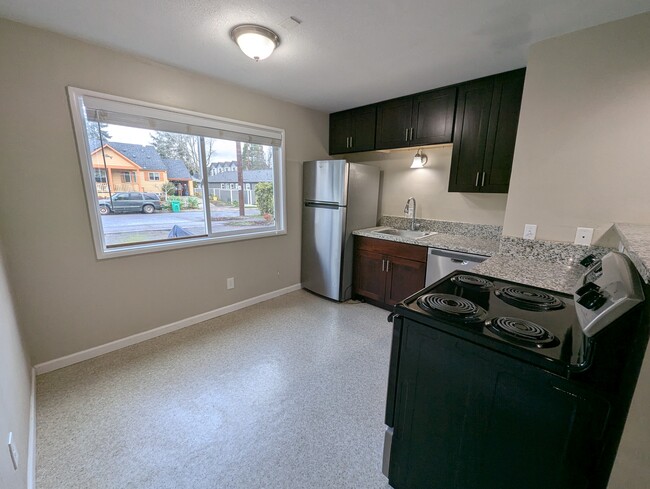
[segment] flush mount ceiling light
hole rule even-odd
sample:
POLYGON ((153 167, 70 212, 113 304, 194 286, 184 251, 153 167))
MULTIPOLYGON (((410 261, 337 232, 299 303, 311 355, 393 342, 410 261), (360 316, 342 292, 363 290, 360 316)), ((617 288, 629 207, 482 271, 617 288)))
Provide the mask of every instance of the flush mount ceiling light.
POLYGON ((252 24, 242 24, 234 27, 230 32, 230 36, 233 40, 247 56, 257 61, 268 58, 272 53, 280 44, 280 38, 275 32, 265 27, 252 24))
POLYGON ((416 168, 423 168, 426 164, 428 160, 427 156, 421 153, 421 149, 419 149, 414 157, 411 166, 409 167, 413 169, 416 168))

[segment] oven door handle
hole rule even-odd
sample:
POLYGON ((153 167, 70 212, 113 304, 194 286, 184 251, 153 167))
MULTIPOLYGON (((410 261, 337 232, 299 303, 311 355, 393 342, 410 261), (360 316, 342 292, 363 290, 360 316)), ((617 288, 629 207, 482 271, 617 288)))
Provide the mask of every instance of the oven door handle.
POLYGON ((393 312, 388 315, 387 320, 389 323, 393 323, 395 318, 399 318, 401 316, 397 313, 393 312))

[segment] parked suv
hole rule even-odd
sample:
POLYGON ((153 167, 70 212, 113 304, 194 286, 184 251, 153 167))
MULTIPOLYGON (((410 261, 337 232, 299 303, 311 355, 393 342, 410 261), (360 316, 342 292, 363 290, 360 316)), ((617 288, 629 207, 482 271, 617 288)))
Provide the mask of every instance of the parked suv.
POLYGON ((161 203, 159 198, 155 193, 133 192, 119 192, 112 195, 112 199, 103 199, 99 200, 99 210, 101 215, 106 215, 112 212, 117 213, 140 212, 150 214, 157 210, 161 210, 161 203))

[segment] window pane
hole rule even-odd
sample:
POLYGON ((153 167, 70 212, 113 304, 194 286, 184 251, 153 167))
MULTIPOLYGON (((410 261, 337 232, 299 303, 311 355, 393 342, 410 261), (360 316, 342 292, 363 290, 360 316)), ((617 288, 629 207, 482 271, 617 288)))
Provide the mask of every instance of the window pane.
POLYGON ((194 188, 202 182, 200 161, 196 161, 199 137, 152 131, 115 124, 100 124, 88 122, 88 135, 91 145, 94 175, 106 174, 106 182, 96 182, 96 190, 99 203, 106 247, 177 239, 189 236, 207 236, 207 230, 201 194, 195 195, 194 188), (142 176, 146 173, 159 177, 146 179, 142 176), (103 144, 99 140, 99 130, 103 144))
POLYGON ((259 144, 245 143, 210 138, 206 138, 208 169, 208 181, 211 206, 212 234, 262 229, 274 226, 274 163, 275 153, 273 147, 259 144))

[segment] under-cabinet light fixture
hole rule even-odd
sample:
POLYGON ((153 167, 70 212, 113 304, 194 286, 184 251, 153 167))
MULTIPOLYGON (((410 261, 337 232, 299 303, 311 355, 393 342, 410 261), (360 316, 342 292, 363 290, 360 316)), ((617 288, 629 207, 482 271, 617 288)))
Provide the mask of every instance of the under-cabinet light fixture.
POLYGON ((252 24, 242 24, 234 27, 230 32, 230 37, 240 48, 247 56, 257 61, 268 58, 280 44, 280 38, 275 32, 265 27, 252 24))
POLYGON ((426 164, 428 160, 427 156, 421 153, 421 149, 418 149, 417 153, 416 154, 413 159, 412 163, 410 167, 412 169, 419 168, 423 168, 426 164))

